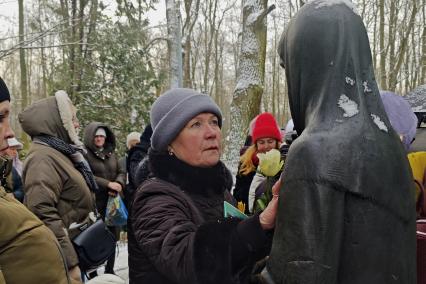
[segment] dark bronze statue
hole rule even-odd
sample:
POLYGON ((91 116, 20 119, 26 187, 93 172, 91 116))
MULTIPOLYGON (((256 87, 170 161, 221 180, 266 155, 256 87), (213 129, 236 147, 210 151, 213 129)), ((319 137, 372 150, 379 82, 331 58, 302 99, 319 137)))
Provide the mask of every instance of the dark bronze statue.
POLYGON ((363 22, 350 1, 340 0, 327 1, 315 0, 306 3, 291 21, 286 32, 282 36, 278 51, 287 77, 290 106, 295 128, 300 135, 291 146, 283 173, 278 216, 271 253, 263 274, 272 283, 324 284, 367 283, 382 284, 397 283, 416 284, 416 251, 414 187, 409 166, 403 146, 386 115, 375 79, 368 37, 363 22))

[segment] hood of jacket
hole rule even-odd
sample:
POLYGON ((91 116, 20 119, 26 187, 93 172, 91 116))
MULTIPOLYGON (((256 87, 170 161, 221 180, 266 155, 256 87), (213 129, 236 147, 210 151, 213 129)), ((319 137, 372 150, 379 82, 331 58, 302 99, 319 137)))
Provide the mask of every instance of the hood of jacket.
POLYGON ((409 167, 404 149, 386 115, 374 74, 368 36, 361 18, 350 1, 336 1, 314 0, 305 4, 291 21, 281 39, 278 50, 287 77, 290 108, 295 128, 300 135, 291 146, 285 169, 286 176, 291 179, 304 179, 328 182, 343 190, 374 200, 405 219, 411 218, 414 206, 412 197, 407 198, 413 189, 409 167))
POLYGON ((82 145, 78 137, 78 134, 73 125, 73 116, 75 112, 75 108, 65 91, 59 91, 54 94, 56 95, 38 101, 26 108, 23 112, 19 114, 19 121, 23 130, 32 138, 41 135, 49 135, 60 139, 69 144, 82 145))
POLYGON ((83 140, 85 147, 95 153, 96 152, 100 150, 95 146, 94 141, 95 134, 97 129, 100 127, 104 128, 106 132, 106 136, 103 153, 112 153, 115 149, 116 145, 116 141, 115 136, 110 127, 103 123, 99 122, 91 122, 85 127, 84 132, 84 136, 83 140))

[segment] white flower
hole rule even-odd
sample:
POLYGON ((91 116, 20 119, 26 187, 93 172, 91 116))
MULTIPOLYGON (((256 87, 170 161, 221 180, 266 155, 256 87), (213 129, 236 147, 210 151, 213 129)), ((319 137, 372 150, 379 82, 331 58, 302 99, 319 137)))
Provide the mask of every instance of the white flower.
POLYGON ((281 169, 284 163, 281 159, 281 155, 279 151, 277 149, 273 149, 265 153, 258 153, 257 156, 259 158, 259 162, 258 171, 265 176, 270 177, 272 177, 276 175, 281 169))

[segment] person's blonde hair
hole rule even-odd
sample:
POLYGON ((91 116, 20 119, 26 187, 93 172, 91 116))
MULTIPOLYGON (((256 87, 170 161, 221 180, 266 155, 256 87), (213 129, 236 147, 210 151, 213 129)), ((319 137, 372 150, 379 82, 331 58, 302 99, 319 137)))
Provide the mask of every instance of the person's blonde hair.
MULTIPOLYGON (((252 145, 248 147, 244 154, 240 157, 240 164, 241 162, 239 173, 243 175, 246 175, 256 170, 257 166, 254 165, 252 159, 253 155, 257 152, 257 141, 252 144, 252 145)), ((278 150, 280 145, 278 140, 274 139, 276 143, 274 148, 278 150)))
POLYGON ((239 173, 243 175, 247 175, 247 174, 256 170, 256 166, 253 163, 252 158, 253 154, 257 152, 257 148, 255 143, 250 146, 247 149, 244 154, 240 157, 240 161, 241 163, 239 173))

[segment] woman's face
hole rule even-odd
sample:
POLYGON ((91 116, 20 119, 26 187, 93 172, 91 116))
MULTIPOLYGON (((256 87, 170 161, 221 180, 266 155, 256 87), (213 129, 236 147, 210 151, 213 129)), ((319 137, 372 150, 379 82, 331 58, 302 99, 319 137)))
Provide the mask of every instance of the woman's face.
POLYGON ((271 150, 272 149, 276 149, 277 147, 277 140, 276 140, 273 138, 261 138, 256 141, 256 143, 257 151, 260 153, 265 153, 271 150))
POLYGON ((10 127, 9 121, 10 111, 10 102, 8 101, 4 101, 0 103, 0 155, 4 155, 9 146, 8 147, 7 139, 10 138, 14 137, 14 133, 10 127))
POLYGON ((101 148, 103 147, 105 143, 106 137, 102 135, 96 135, 94 138, 94 143, 96 147, 101 148))
POLYGON ((213 114, 209 113, 201 113, 189 121, 170 145, 168 150, 173 152, 176 157, 190 165, 198 167, 211 167, 215 165, 219 162, 221 149, 220 150, 221 131, 217 117, 213 114))

